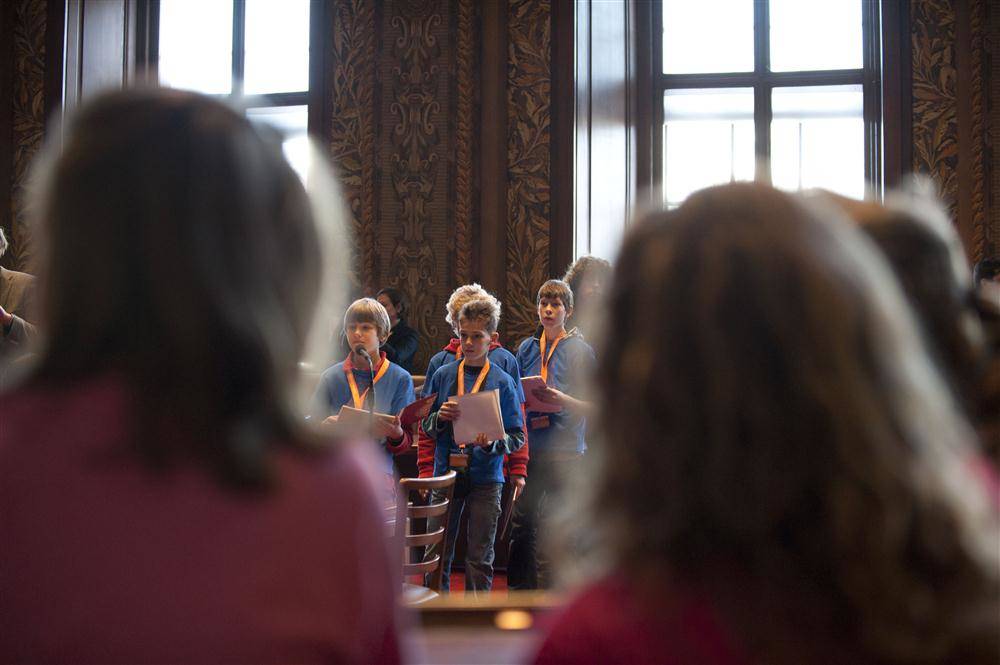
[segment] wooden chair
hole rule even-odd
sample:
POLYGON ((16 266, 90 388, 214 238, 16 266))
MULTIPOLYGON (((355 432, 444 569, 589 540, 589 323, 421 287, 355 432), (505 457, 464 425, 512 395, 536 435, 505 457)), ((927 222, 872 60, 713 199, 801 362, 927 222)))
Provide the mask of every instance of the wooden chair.
POLYGON ((437 596, 440 591, 443 571, 442 556, 445 546, 455 484, 457 475, 454 470, 441 476, 426 478, 404 478, 400 480, 400 492, 404 494, 405 506, 401 501, 396 518, 396 535, 403 539, 403 576, 421 575, 423 580, 430 576, 427 586, 404 583, 403 602, 410 604, 421 603, 437 596), (415 563, 411 562, 411 554, 415 548, 423 548, 439 543, 438 552, 432 558, 415 563), (447 490, 444 499, 434 503, 431 490, 447 490), (430 530, 430 518, 436 518, 437 528, 430 530), (424 489, 427 494, 426 503, 419 495, 424 489), (411 496, 417 494, 416 500, 411 496))

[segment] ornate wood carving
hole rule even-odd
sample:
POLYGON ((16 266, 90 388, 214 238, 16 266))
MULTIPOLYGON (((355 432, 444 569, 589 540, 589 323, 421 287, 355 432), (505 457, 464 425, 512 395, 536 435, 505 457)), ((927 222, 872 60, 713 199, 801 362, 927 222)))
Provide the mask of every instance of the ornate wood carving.
POLYGON ((420 367, 448 334, 443 324, 443 302, 448 281, 447 256, 449 245, 447 228, 451 214, 448 203, 447 170, 449 145, 448 98, 451 86, 446 48, 449 44, 447 4, 441 0, 397 0, 386 5, 385 44, 389 46, 383 73, 384 173, 388 176, 382 184, 382 222, 379 229, 379 243, 382 259, 381 286, 391 285, 401 289, 410 300, 408 321, 420 334, 420 346, 414 365, 420 367))
POLYGON ((930 175, 937 182, 953 219, 957 217, 957 192, 958 124, 956 103, 955 34, 955 16, 951 3, 944 0, 914 0, 911 4, 911 16, 913 55, 913 171, 930 175))
POLYGON ((332 32, 333 72, 331 78, 330 146, 332 159, 338 169, 346 200, 352 213, 354 241, 352 245, 352 263, 355 289, 371 293, 374 286, 376 263, 375 231, 377 219, 375 190, 376 186, 375 151, 376 111, 375 107, 376 23, 375 0, 348 0, 334 4, 332 32))
POLYGON ((535 310, 535 295, 539 287, 548 277, 550 202, 550 177, 551 9, 549 0, 510 0, 508 6, 508 190, 506 323, 507 337, 513 344, 532 333, 537 325, 535 310))
POLYGON ((971 198, 970 202, 973 231, 973 244, 971 248, 973 259, 978 260, 986 255, 988 234, 987 203, 986 189, 988 184, 986 163, 984 157, 988 138, 985 128, 986 98, 984 94, 985 81, 983 64, 985 43, 985 4, 982 0, 970 3, 970 40, 971 130, 971 198))
POLYGON ((44 81, 46 25, 46 2, 42 0, 18 0, 14 11, 13 48, 13 106, 12 113, 13 127, 12 212, 11 247, 9 251, 14 258, 5 257, 5 263, 19 269, 30 268, 32 256, 30 235, 26 223, 26 195, 31 162, 43 143, 45 119, 44 81))
POLYGON ((468 283, 471 279, 473 202, 475 194, 475 174, 473 162, 474 129, 477 116, 475 106, 475 69, 477 61, 475 46, 475 8, 472 0, 458 0, 457 7, 456 63, 455 67, 457 80, 455 131, 455 195, 454 244, 455 262, 454 281, 458 284, 468 283))

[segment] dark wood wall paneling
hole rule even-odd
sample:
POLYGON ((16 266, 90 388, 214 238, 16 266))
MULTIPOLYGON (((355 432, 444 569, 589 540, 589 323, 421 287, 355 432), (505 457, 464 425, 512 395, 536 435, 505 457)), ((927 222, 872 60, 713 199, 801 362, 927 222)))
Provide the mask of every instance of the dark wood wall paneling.
POLYGON ((987 42, 988 49, 984 72, 984 78, 989 87, 988 97, 990 113, 987 145, 991 147, 990 178, 990 208, 988 220, 990 256, 1000 257, 1000 79, 1000 8, 994 4, 987 4, 989 31, 987 42))
POLYGON ((3 264, 22 270, 32 270, 33 252, 30 230, 26 222, 26 193, 32 160, 42 146, 46 119, 45 79, 47 3, 43 0, 16 0, 4 4, 4 57, 9 53, 7 83, 11 95, 0 98, 11 106, 0 115, 0 127, 8 138, 10 150, 1 154, 10 156, 10 162, 0 173, 7 171, 5 201, 5 229, 11 244, 3 264))
POLYGON ((915 172, 930 176, 937 184, 971 260, 975 261, 987 254, 996 252, 996 240, 990 228, 989 166, 987 162, 989 130, 986 120, 986 106, 989 95, 987 73, 990 69, 986 43, 988 0, 950 2, 946 0, 913 0, 909 6, 910 33, 912 49, 912 165, 915 172))

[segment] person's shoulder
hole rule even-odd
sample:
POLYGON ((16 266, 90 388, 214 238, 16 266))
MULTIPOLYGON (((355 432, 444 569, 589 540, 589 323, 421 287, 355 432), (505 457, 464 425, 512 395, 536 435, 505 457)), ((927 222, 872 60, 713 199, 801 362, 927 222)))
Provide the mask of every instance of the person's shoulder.
POLYGON ((574 328, 563 341, 562 344, 567 351, 575 353, 587 353, 593 356, 594 350, 590 343, 585 339, 583 335, 574 328))
POLYGON ((493 359, 500 361, 516 361, 516 358, 514 354, 503 346, 498 346, 498 347, 490 351, 489 354, 493 359))
POLYGON ((344 375, 344 360, 329 367, 321 373, 320 378, 322 382, 328 382, 336 379, 344 375))
POLYGON ((514 389, 515 387, 515 381, 511 375, 502 367, 495 363, 491 363, 488 375, 490 380, 505 388, 514 389))
POLYGON ((534 348, 537 348, 538 344, 537 338, 530 336, 525 338, 519 343, 517 353, 518 356, 528 353, 534 348))
POLYGON ((12 270, 6 268, 0 267, 0 275, 5 280, 16 284, 31 285, 36 281, 36 277, 28 273, 12 270))
POLYGON ((400 380, 406 379, 412 381, 412 376, 407 370, 397 363, 392 362, 387 372, 388 375, 395 379, 400 380))

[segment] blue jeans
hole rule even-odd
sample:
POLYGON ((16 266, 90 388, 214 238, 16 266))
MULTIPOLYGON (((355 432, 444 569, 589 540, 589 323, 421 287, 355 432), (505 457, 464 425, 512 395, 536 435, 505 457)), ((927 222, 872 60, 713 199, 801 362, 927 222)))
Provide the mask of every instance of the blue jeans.
MULTIPOLYGON (((501 498, 503 483, 487 483, 472 486, 464 496, 454 495, 443 559, 442 591, 450 591, 450 573, 463 509, 468 508, 469 517, 467 527, 468 538, 465 563, 466 591, 474 593, 491 591, 493 578, 494 544, 498 522, 501 511, 501 498)), ((439 497, 435 492, 435 502, 444 496, 439 497)), ((428 555, 433 555, 434 551, 429 551, 428 555)))

